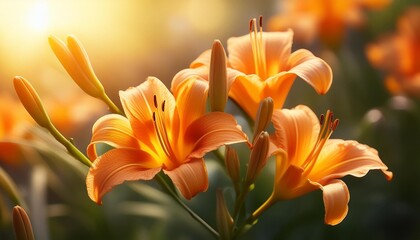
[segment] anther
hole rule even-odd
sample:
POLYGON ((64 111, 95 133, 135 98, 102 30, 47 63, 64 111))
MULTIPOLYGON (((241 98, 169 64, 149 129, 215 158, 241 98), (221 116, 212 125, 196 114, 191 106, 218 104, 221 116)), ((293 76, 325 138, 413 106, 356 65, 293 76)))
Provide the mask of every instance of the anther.
POLYGON ((157 105, 157 99, 155 94, 154 97, 154 104, 155 108, 159 107, 157 105))
POLYGON ((320 125, 322 126, 324 123, 325 119, 325 115, 323 114, 321 114, 320 119, 320 125))
POLYGON ((253 30, 253 25, 254 19, 251 19, 249 22, 249 31, 252 32, 253 30))
POLYGON ((162 112, 164 112, 165 106, 165 99, 162 103, 162 108, 161 106, 162 112))
POLYGON ((263 18, 261 14, 260 16, 259 19, 259 26, 261 30, 262 28, 263 22, 263 18))
POLYGON ((332 125, 333 125, 332 128, 333 131, 336 131, 334 130, 338 127, 339 121, 339 119, 335 119, 332 125))
POLYGON ((154 111, 152 117, 153 117, 153 121, 156 122, 156 118, 155 113, 154 111))

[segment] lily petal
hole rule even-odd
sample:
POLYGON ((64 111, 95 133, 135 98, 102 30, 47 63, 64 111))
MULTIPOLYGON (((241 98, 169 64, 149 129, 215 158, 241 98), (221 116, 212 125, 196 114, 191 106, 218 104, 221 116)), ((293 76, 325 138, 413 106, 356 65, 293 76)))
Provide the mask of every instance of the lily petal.
POLYGON ((316 90, 318 94, 325 94, 329 89, 332 83, 332 71, 329 65, 323 60, 319 58, 314 56, 310 51, 303 49, 299 49, 291 54, 287 64, 290 73, 294 73, 305 81, 309 84, 316 90))
POLYGON ((96 147, 95 147, 97 143, 104 143, 109 145, 115 148, 126 148, 139 149, 139 141, 135 138, 128 119, 120 115, 116 114, 109 114, 100 118, 94 125, 92 131, 92 138, 90 143, 87 149, 87 153, 90 159, 93 160, 97 158, 96 147))
POLYGON ((120 96, 123 107, 134 133, 135 137, 143 143, 151 148, 160 144, 156 137, 152 113, 156 111, 154 100, 154 96, 156 96, 156 100, 157 108, 161 108, 164 101, 165 102, 164 111, 166 121, 165 125, 171 126, 173 120, 175 109, 175 100, 173 96, 163 83, 155 77, 149 77, 144 83, 134 88, 130 88, 125 91, 120 91, 120 96))
POLYGON ((272 120, 275 130, 275 135, 273 139, 273 142, 278 148, 283 149, 287 152, 289 161, 294 161, 292 164, 299 166, 305 161, 316 143, 320 128, 319 120, 312 111, 311 109, 304 105, 300 105, 292 109, 274 110, 272 120))
POLYGON ((92 200, 99 204, 102 202, 102 197, 114 187, 126 181, 141 180, 151 180, 161 169, 161 165, 147 153, 141 150, 121 149, 112 149, 99 157, 95 160, 87 175, 86 182, 88 194, 92 200))
POLYGON ((331 139, 326 142, 323 148, 314 167, 308 177, 311 181, 316 181, 322 184, 331 180, 332 179, 340 178, 349 175, 357 177, 363 177, 371 170, 382 170, 388 180, 391 180, 393 175, 392 172, 388 171, 388 168, 380 159, 376 150, 366 145, 353 141, 347 141, 339 139, 331 139))
POLYGON ((242 132, 241 128, 237 123, 234 117, 229 114, 221 112, 213 112, 207 114, 193 122, 188 128, 185 134, 185 138, 186 146, 189 142, 193 147, 188 158, 201 158, 208 152, 214 150, 223 145, 243 142, 247 142, 247 136, 242 132))
POLYGON ((261 97, 264 87, 265 83, 256 75, 248 75, 246 76, 240 76, 236 78, 232 85, 230 89, 229 96, 250 116, 254 118, 257 114, 259 102, 265 97, 261 97))
MULTIPOLYGON (((184 81, 182 85, 178 87, 178 91, 175 95, 176 102, 179 115, 180 123, 182 123, 181 129, 184 129, 184 127, 188 126, 199 117, 203 116, 206 111, 206 105, 208 93, 208 83, 203 81, 184 81)), ((183 132, 183 130, 180 131, 183 132)))
POLYGON ((185 81, 203 81, 207 82, 208 81, 209 71, 208 65, 202 66, 196 68, 192 68, 184 69, 177 73, 172 80, 171 85, 171 91, 175 94, 173 95, 178 95, 179 90, 185 81))
POLYGON ((263 97, 270 97, 273 99, 274 105, 274 109, 279 109, 283 108, 284 102, 285 102, 289 92, 297 76, 296 74, 289 72, 282 72, 280 73, 275 75, 265 80, 265 86, 263 90, 263 97))
POLYGON ((203 158, 197 158, 190 161, 181 165, 177 168, 170 170, 163 170, 168 175, 184 197, 189 200, 190 199, 200 192, 206 191, 208 187, 208 176, 205 164, 203 158))
POLYGON ((324 186, 319 186, 323 192, 323 198, 325 210, 325 223, 331 225, 336 225, 340 223, 346 217, 348 210, 348 203, 350 199, 350 195, 347 186, 343 181, 339 180, 333 180, 324 186))
MULTIPOLYGON (((267 67, 267 73, 269 77, 283 70, 285 66, 285 63, 290 55, 293 35, 293 31, 289 30, 284 32, 262 32, 263 45, 265 45, 265 52, 267 67)), ((249 34, 239 37, 233 37, 228 39, 227 47, 229 54, 229 62, 231 67, 248 75, 257 73, 254 64, 252 47, 249 34)))

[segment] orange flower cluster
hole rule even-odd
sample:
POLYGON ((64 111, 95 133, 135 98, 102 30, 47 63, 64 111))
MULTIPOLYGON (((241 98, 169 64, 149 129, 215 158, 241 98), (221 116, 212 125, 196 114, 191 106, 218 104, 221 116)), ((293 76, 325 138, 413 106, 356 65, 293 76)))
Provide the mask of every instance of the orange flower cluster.
POLYGON ((383 70, 386 74, 385 85, 390 92, 395 95, 402 94, 419 97, 420 95, 420 63, 417 58, 420 54, 420 7, 412 7, 406 11, 404 15, 399 18, 397 25, 397 29, 396 33, 384 37, 377 42, 367 46, 366 52, 369 60, 376 68, 383 70))
MULTIPOLYGON (((90 95, 105 101, 113 113, 100 117, 93 126, 91 141, 87 148, 88 162, 83 162, 89 167, 86 182, 89 197, 98 204, 102 203, 103 196, 117 185, 125 181, 149 180, 166 174, 185 199, 190 199, 199 193, 207 190, 209 184, 205 161, 205 154, 222 146, 226 146, 226 169, 234 184, 237 197, 232 217, 219 191, 217 198, 220 230, 223 237, 238 234, 232 226, 232 220, 237 220, 247 194, 272 155, 276 160, 276 172, 272 196, 244 222, 250 223, 277 201, 295 198, 320 188, 323 192, 326 215, 325 222, 332 225, 340 223, 346 217, 349 192, 341 178, 347 175, 361 177, 371 170, 382 170, 388 179, 392 179, 392 174, 381 160, 376 150, 358 142, 330 138, 338 123, 330 111, 319 120, 309 107, 301 105, 291 109, 284 109, 283 105, 294 80, 298 77, 313 87, 318 94, 326 94, 332 83, 332 70, 328 64, 307 50, 301 49, 292 52, 293 31, 277 32, 263 32, 261 18, 250 20, 249 34, 230 38, 227 43, 227 56, 220 41, 215 41, 213 48, 202 53, 191 65, 174 76, 170 91, 158 78, 150 77, 144 82, 119 93, 123 111, 119 110, 108 98, 102 85, 96 77, 85 52, 80 43, 70 35, 66 44, 54 37, 50 37, 50 43, 60 61, 79 86, 90 95), (254 136, 247 136, 231 114, 224 110, 228 97, 239 105, 250 118, 255 128, 254 136), (251 148, 245 176, 240 176, 238 155, 229 145, 242 142, 243 147, 251 148), (267 133, 267 127, 270 122, 274 125, 274 132, 267 133), (211 112, 206 109, 208 97, 211 104, 211 112)), ((17 77, 14 84, 23 104, 40 124, 55 131, 45 113, 37 95, 28 83, 17 77)), ((61 142, 68 143, 56 134, 61 142)))

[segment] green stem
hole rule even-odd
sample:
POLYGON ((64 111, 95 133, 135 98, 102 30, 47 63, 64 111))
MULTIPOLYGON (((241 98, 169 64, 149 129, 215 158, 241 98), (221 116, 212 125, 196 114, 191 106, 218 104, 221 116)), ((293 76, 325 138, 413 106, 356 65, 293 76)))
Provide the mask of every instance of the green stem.
POLYGON ((244 221, 236 230, 233 235, 235 239, 241 232, 242 232, 245 226, 249 224, 253 224, 263 212, 269 208, 277 201, 273 194, 267 199, 267 200, 244 221))
POLYGON ((182 207, 199 223, 206 229, 214 236, 218 239, 220 237, 219 233, 215 230, 206 222, 191 209, 184 203, 172 189, 160 174, 157 174, 156 177, 161 186, 165 189, 178 204, 182 207))
POLYGON ((122 115, 124 115, 122 111, 120 111, 120 110, 107 95, 105 92, 101 97, 101 100, 105 102, 108 106, 111 112, 122 115))
POLYGON ((63 145, 71 155, 80 161, 80 162, 89 167, 93 166, 92 165, 91 161, 82 153, 67 139, 57 130, 55 126, 51 123, 48 127, 49 132, 53 135, 55 139, 63 145))
POLYGON ((242 191, 241 191, 239 195, 236 199, 234 207, 234 211, 233 218, 235 222, 237 222, 240 211, 241 210, 245 200, 246 195, 248 194, 250 185, 246 184, 245 183, 242 191))

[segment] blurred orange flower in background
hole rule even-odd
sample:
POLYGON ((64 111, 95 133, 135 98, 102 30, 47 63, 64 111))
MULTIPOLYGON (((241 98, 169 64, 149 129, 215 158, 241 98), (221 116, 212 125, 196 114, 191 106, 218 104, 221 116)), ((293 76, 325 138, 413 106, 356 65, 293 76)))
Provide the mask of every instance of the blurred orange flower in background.
POLYGON ((9 141, 14 138, 18 138, 23 136, 25 128, 33 124, 33 123, 20 102, 14 99, 10 96, 3 93, 0 97, 0 160, 5 163, 12 165, 19 163, 20 155, 19 150, 19 146, 9 141))
MULTIPOLYGON (((85 94, 72 92, 68 92, 59 96, 49 96, 44 102, 50 117, 55 126, 65 135, 70 137, 79 136, 81 131, 91 119, 97 118, 100 114, 105 112, 106 108, 103 103, 90 97, 85 94)), ((0 159, 4 162, 10 164, 19 163, 23 156, 20 153, 21 145, 16 142, 23 140, 26 141, 36 141, 36 138, 28 128, 35 127, 34 122, 19 101, 8 95, 3 94, 0 98, 0 159)))
POLYGON ((419 59, 420 53, 420 7, 411 7, 400 17, 397 23, 397 30, 394 34, 386 36, 374 43, 368 45, 366 50, 367 56, 373 66, 382 70, 386 73, 385 84, 388 90, 393 94, 405 94, 411 96, 420 96, 420 63, 419 59))
POLYGON ((269 20, 268 29, 272 31, 282 31, 289 28, 293 29, 296 35, 296 40, 308 44, 319 38, 321 42, 329 46, 334 47, 340 44, 347 28, 348 27, 361 27, 365 22, 365 18, 363 10, 370 9, 379 10, 389 5, 390 0, 303 0, 283 0, 280 5, 281 12, 269 20))

